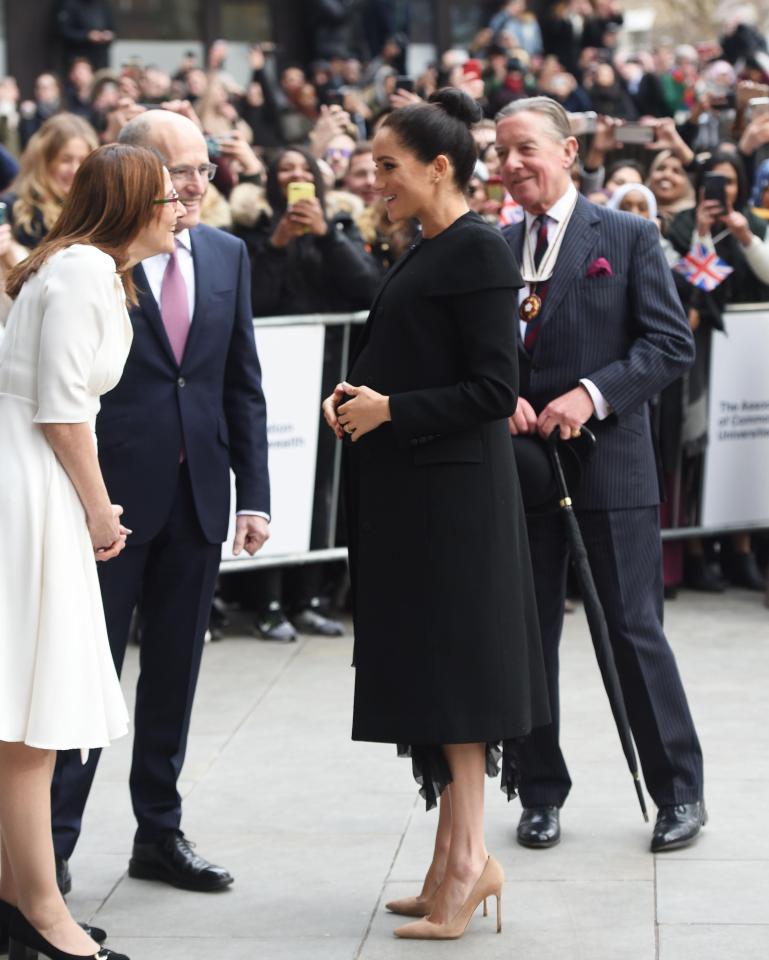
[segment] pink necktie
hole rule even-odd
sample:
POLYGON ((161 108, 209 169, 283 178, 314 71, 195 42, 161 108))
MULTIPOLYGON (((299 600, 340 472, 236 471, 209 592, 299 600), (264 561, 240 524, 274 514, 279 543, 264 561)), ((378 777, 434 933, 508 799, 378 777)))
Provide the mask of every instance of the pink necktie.
POLYGON ((177 240, 175 249, 168 261, 163 277, 160 296, 160 311, 167 335, 178 364, 181 365, 190 326, 189 305, 186 287, 177 258, 179 244, 177 240))

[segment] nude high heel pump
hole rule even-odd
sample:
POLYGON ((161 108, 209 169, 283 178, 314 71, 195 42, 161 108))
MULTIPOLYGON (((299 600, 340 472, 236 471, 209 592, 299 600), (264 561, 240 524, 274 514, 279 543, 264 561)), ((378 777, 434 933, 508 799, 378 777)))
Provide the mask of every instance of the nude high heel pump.
POLYGON ((399 938, 440 940, 457 939, 463 935, 477 907, 483 902, 486 916, 486 899, 490 896, 495 896, 497 903, 497 933, 501 932, 502 925, 501 914, 501 898, 504 873, 500 864, 490 855, 483 871, 467 899, 457 913, 449 922, 441 924, 432 922, 429 916, 397 928, 394 932, 399 938))
POLYGON ((435 897, 435 893, 431 896, 426 898, 421 896, 403 898, 389 902, 385 906, 387 910, 394 914, 410 917, 415 917, 419 918, 428 916, 431 911, 435 897))

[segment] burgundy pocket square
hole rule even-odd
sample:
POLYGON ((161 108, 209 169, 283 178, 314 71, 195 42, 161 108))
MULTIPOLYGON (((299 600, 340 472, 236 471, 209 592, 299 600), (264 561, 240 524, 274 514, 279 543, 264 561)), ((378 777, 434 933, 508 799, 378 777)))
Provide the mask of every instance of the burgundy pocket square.
POLYGON ((595 260, 587 267, 586 278, 603 277, 610 277, 614 275, 610 264, 605 258, 602 257, 595 260))

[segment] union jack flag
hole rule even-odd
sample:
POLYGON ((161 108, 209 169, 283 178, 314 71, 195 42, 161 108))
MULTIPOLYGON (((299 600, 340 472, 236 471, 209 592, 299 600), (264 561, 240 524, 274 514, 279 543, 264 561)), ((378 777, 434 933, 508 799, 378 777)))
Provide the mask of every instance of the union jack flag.
POLYGON ((699 243, 673 265, 673 269, 684 276, 688 282, 701 289, 710 292, 720 285, 734 270, 720 259, 714 251, 710 251, 704 244, 699 243))
POLYGON ((517 223, 525 220, 525 214, 523 208, 513 200, 509 193, 505 192, 504 199, 499 215, 499 223, 500 227, 517 223))

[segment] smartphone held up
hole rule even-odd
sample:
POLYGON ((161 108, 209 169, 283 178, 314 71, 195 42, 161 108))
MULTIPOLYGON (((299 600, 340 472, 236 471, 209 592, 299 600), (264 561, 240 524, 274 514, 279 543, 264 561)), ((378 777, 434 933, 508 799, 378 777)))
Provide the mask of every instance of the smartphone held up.
POLYGON ((727 209, 727 199, 726 195, 727 179, 725 176, 713 172, 709 172, 704 175, 703 182, 703 198, 706 200, 717 201, 723 209, 727 209))
MULTIPOLYGON (((316 190, 314 182, 298 181, 294 181, 287 184, 287 205, 290 210, 298 201, 309 199, 314 199, 316 195, 316 190)), ((306 233, 310 232, 309 227, 305 227, 303 232, 306 233)))

